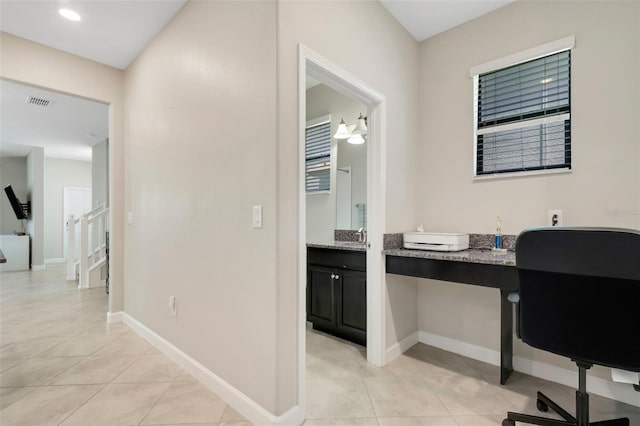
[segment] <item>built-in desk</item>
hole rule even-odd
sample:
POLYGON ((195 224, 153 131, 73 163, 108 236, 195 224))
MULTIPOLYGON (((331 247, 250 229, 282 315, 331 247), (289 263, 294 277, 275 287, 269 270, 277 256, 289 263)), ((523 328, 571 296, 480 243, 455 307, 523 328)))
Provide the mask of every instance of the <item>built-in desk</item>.
POLYGON ((513 354, 513 306, 508 300, 508 294, 519 290, 518 275, 515 266, 515 252, 509 252, 505 255, 496 255, 490 250, 482 250, 474 249, 457 252, 441 252, 403 249, 392 249, 382 251, 386 258, 386 273, 439 280, 500 289, 501 299, 501 350, 500 383, 505 384, 513 370, 512 358, 513 354))

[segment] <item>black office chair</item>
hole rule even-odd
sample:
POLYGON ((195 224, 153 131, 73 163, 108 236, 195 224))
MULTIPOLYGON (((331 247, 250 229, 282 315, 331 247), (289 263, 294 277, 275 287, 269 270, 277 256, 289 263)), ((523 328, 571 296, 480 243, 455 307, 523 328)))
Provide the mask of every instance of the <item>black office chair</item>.
POLYGON ((570 414, 540 392, 537 393, 537 408, 545 413, 550 408, 562 417, 565 421, 509 412, 502 426, 513 426, 517 422, 546 426, 567 425, 581 426, 596 425, 629 426, 629 419, 625 418, 589 423, 589 397, 586 391, 586 370, 595 364, 615 368, 640 372, 640 341, 637 337, 640 332, 640 231, 627 229, 554 227, 529 229, 520 234, 516 242, 516 261, 520 283, 518 324, 519 336, 528 345, 572 359, 579 367, 579 388, 576 394, 576 417, 570 414))

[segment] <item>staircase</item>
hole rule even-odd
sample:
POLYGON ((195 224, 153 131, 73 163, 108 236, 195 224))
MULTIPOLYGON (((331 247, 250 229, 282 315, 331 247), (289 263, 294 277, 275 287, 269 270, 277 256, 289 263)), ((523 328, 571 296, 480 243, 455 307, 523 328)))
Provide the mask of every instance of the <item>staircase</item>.
POLYGON ((103 205, 77 218, 70 216, 67 221, 67 280, 78 280, 78 288, 92 288, 102 285, 99 272, 102 266, 106 264, 108 257, 107 237, 109 218, 109 209, 103 205), (76 246, 76 236, 79 232, 79 251, 76 246))

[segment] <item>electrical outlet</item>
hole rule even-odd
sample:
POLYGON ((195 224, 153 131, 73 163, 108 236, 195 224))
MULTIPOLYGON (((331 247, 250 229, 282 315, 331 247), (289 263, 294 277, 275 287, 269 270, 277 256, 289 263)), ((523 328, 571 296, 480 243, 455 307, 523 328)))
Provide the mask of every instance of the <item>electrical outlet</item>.
POLYGON ((562 226, 563 224, 563 211, 561 210, 549 210, 548 213, 548 226, 562 226))
POLYGON ((176 300, 175 296, 170 296, 169 301, 169 305, 170 311, 172 316, 177 316, 176 300))
POLYGON ((262 228, 262 205, 254 205, 252 209, 252 227, 257 229, 262 228))

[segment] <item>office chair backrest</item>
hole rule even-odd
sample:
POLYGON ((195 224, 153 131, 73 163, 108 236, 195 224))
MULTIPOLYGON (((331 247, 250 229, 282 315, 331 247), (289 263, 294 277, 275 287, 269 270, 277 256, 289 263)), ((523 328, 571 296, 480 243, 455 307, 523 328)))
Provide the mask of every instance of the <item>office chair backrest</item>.
POLYGON ((521 338, 526 343, 534 347, 568 357, 576 361, 636 371, 640 371, 640 281, 640 232, 636 230, 605 228, 583 228, 556 227, 528 229, 520 234, 516 243, 516 261, 520 282, 519 329, 521 338))

